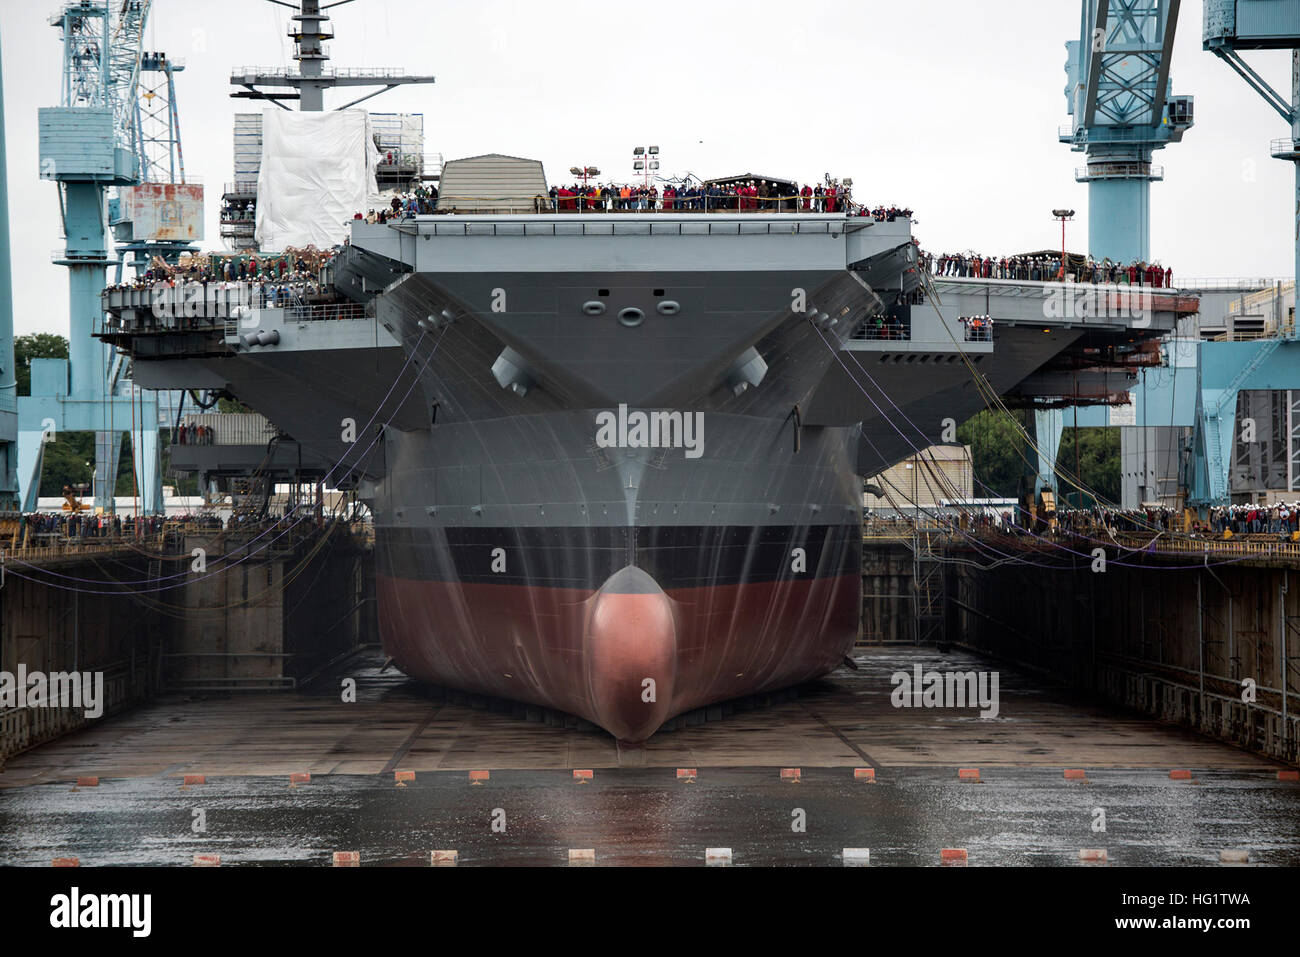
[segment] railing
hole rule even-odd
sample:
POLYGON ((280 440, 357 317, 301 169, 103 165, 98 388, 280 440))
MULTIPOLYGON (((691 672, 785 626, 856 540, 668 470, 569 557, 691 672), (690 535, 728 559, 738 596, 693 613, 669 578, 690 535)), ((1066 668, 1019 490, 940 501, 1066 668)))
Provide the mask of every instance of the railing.
POLYGON ((437 200, 439 213, 525 212, 544 214, 571 214, 644 213, 712 213, 834 215, 871 222, 882 222, 908 218, 895 209, 892 220, 885 216, 878 218, 843 194, 832 197, 804 196, 797 194, 739 196, 732 193, 690 196, 623 196, 607 190, 600 195, 588 194, 551 195, 547 193, 480 196, 441 194, 437 200))
POLYGON ((1079 167, 1075 169, 1076 180, 1083 182, 1099 179, 1126 179, 1141 178, 1156 181, 1164 180, 1165 171, 1163 166, 1143 163, 1130 163, 1120 162, 1097 164, 1085 167, 1079 167))
POLYGON ((238 181, 224 183, 223 195, 227 195, 255 197, 257 193, 257 185, 256 181, 238 181))
POLYGON ((286 321, 303 322, 365 319, 366 315, 364 305, 348 302, 314 305, 297 305, 288 307, 285 312, 286 321))
POLYGON ((1271 155, 1276 158, 1294 159, 1300 156, 1300 142, 1290 137, 1275 139, 1271 142, 1271 155))
POLYGON ((905 324, 894 321, 885 320, 882 325, 876 325, 873 319, 865 319, 860 322, 853 332, 850 339, 860 341, 910 341, 911 337, 910 328, 905 324))
POLYGON ((400 231, 419 235, 446 236, 591 236, 632 235, 826 235, 842 233, 853 220, 785 222, 719 220, 711 221, 638 222, 612 217, 597 221, 592 218, 581 218, 571 222, 467 222, 437 217, 426 217, 418 219, 390 219, 387 225, 400 231))
POLYGON ((1289 279, 1263 277, 1259 278, 1224 277, 1207 278, 1195 277, 1194 278, 1178 279, 1174 287, 1186 291, 1232 291, 1255 292, 1273 286, 1279 282, 1289 282, 1289 279))
MULTIPOLYGON (((343 78, 376 79, 401 78, 408 76, 402 68, 324 68, 319 76, 330 78, 343 78)), ((281 68, 265 68, 253 66, 246 66, 231 69, 231 81, 242 82, 251 76, 264 79, 303 80, 304 76, 300 71, 281 68)), ((304 77, 310 80, 314 77, 304 77)))

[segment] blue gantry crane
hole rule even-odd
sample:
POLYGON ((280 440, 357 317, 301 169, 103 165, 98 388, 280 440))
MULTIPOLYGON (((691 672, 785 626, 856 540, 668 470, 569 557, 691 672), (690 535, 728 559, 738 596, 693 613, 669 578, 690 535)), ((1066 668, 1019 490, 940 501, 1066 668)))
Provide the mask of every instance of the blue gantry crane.
POLYGON ((1150 183, 1163 179, 1163 168, 1152 165, 1153 152, 1179 140, 1193 124, 1194 102, 1191 96, 1171 96, 1170 66, 1181 0, 1085 0, 1082 7, 1080 40, 1068 42, 1066 95, 1072 124, 1060 132, 1060 140, 1087 157, 1087 165, 1076 171, 1076 179, 1089 187, 1089 254, 1123 263, 1150 261, 1150 183))
MULTIPOLYGON (((1198 364, 1198 393, 1190 465, 1188 504, 1201 507, 1227 503, 1229 496, 1229 473, 1236 428, 1237 397, 1242 390, 1283 390, 1300 388, 1300 350, 1293 313, 1289 321, 1279 321, 1273 337, 1255 342, 1201 343, 1198 364)), ((1288 123, 1290 136, 1272 141, 1271 156, 1296 164, 1294 257, 1297 278, 1300 278, 1300 0, 1205 0, 1203 46, 1228 64, 1288 123), (1240 55, 1241 51, 1291 49, 1292 87, 1290 99, 1272 88, 1240 55)))
POLYGON ((71 0, 48 19, 60 32, 62 43, 61 92, 59 106, 38 110, 40 178, 56 182, 66 246, 53 260, 69 271, 69 359, 33 360, 31 395, 18 401, 19 482, 23 509, 36 507, 44 446, 58 431, 92 431, 96 433, 93 494, 96 506, 112 510, 122 434, 130 430, 142 510, 157 513, 162 507, 156 401, 147 393, 120 395, 110 381, 109 349, 92 336, 102 316, 101 299, 109 262, 107 190, 139 184, 141 177, 136 106, 141 64, 141 44, 151 5, 150 0, 71 0))

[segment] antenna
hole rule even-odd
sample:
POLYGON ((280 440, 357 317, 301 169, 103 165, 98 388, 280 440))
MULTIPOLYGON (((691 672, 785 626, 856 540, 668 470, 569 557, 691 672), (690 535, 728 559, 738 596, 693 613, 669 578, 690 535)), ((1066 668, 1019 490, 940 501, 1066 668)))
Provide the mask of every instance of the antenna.
POLYGON ((295 43, 294 59, 299 62, 298 70, 279 70, 245 66, 231 72, 231 85, 243 88, 232 93, 231 97, 267 100, 286 110, 291 109, 282 101, 298 99, 300 112, 323 112, 324 91, 338 87, 379 87, 335 109, 344 110, 401 85, 435 83, 435 77, 428 75, 407 75, 402 69, 382 68, 360 68, 340 70, 325 67, 330 55, 324 43, 335 36, 326 11, 354 0, 339 0, 322 6, 319 0, 302 0, 297 4, 279 0, 266 1, 295 11, 289 33, 295 43), (280 88, 266 90, 258 87, 280 88))

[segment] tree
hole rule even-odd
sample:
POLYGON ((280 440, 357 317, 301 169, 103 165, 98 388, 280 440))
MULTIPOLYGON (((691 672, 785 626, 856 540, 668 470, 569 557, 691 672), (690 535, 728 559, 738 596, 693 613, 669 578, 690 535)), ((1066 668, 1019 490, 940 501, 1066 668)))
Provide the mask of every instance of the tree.
POLYGON ((1104 503, 1119 504, 1121 495, 1121 457, 1119 428, 1096 428, 1064 429, 1058 453, 1057 478, 1061 496, 1075 506, 1091 507, 1098 497, 1104 503), (1076 475, 1076 435, 1078 443, 1078 466, 1076 475), (1075 485, 1082 485, 1085 491, 1081 494, 1075 485))
POLYGON ((68 340, 61 335, 50 333, 37 333, 29 335, 19 336, 14 339, 15 367, 17 383, 17 395, 22 396, 30 396, 31 368, 31 360, 38 358, 57 358, 66 359, 70 356, 68 340))
POLYGON ((1000 411, 982 410, 957 429, 957 437, 960 442, 971 447, 975 484, 974 497, 1016 497, 1019 493, 1020 479, 1027 469, 1026 460, 1030 452, 1021 430, 1027 422, 1027 413, 1021 410, 1005 413, 1000 411))

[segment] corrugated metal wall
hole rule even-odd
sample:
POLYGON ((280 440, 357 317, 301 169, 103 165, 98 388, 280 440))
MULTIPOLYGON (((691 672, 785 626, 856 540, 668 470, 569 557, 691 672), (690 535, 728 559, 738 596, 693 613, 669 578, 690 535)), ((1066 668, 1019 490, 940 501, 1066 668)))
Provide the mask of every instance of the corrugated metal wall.
POLYGON ((548 187, 541 161, 494 154, 449 161, 443 167, 438 205, 441 211, 478 212, 532 212, 535 208, 535 197, 547 195, 548 187))

